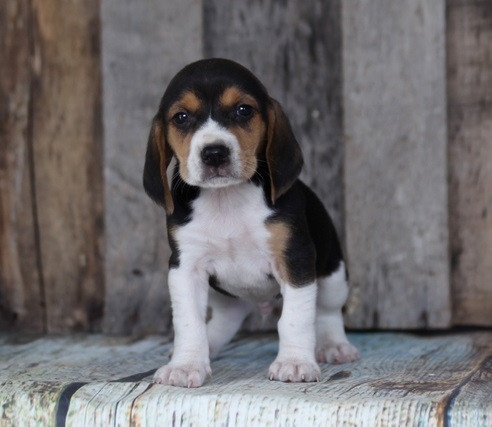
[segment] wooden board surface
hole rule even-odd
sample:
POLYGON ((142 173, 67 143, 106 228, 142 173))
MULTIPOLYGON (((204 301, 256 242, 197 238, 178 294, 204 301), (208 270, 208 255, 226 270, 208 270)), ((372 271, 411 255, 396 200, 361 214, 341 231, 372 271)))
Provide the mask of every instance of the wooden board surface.
POLYGON ((142 177, 146 146, 151 121, 157 110, 160 99, 170 79, 184 65, 202 57, 202 2, 191 0, 172 2, 107 0, 102 2, 103 42, 105 171, 106 269, 106 287, 104 331, 113 334, 136 334, 168 331, 170 326, 170 306, 167 285, 167 266, 169 253, 165 229, 165 212, 148 198, 143 190, 142 177))
POLYGON ((352 290, 347 313, 348 322, 352 327, 403 328, 448 327, 451 321, 448 250, 446 97, 444 0, 402 2, 365 0, 356 2, 348 1, 342 3, 343 41, 345 161, 346 236, 352 290))
POLYGON ((0 425, 54 425, 85 426, 130 425, 139 426, 162 425, 238 425, 338 426, 343 425, 374 426, 382 425, 399 427, 416 425, 435 426, 488 427, 492 418, 492 332, 470 332, 461 334, 421 335, 386 333, 352 333, 349 338, 361 350, 362 360, 346 365, 322 365, 322 380, 318 383, 287 384, 267 381, 266 372, 278 349, 277 338, 271 335, 260 335, 241 339, 230 344, 212 364, 213 376, 199 389, 184 389, 152 384, 150 380, 154 370, 163 363, 170 346, 159 337, 136 341, 98 337, 46 338, 22 343, 6 337, 0 339, 0 425))
POLYGON ((29 1, 6 0, 0 3, 0 292, 1 296, 0 309, 0 329, 39 332, 45 331, 46 323, 44 305, 44 295, 40 272, 38 239, 35 219, 36 215, 32 201, 33 185, 31 172, 33 161, 31 77, 31 40, 29 26, 32 18, 29 1))
POLYGON ((448 86, 449 174, 450 225, 451 237, 453 306, 453 320, 455 324, 492 325, 492 235, 492 27, 492 8, 489 2, 452 0, 447 2, 447 52, 448 86))
POLYGON ((57 0, 32 0, 33 24, 33 61, 32 102, 33 180, 39 236, 40 253, 46 304, 47 332, 57 332, 79 330, 98 330, 103 316, 104 283, 103 278, 103 230, 102 143, 102 107, 100 61, 100 34, 98 1, 68 2, 57 0))

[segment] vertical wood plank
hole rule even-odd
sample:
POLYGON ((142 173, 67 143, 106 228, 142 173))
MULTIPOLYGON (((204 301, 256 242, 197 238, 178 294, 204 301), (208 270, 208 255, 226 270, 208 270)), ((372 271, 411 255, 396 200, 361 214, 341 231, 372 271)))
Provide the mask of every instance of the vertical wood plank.
POLYGON ((102 150, 102 138, 99 15, 99 2, 95 0, 70 2, 59 0, 32 0, 34 19, 34 31, 33 132, 34 178, 43 273, 46 295, 48 332, 58 332, 76 330, 98 330, 102 317, 104 288, 102 255, 103 243, 102 150))
POLYGON ((43 304, 43 295, 38 266, 38 258, 30 176, 30 135, 30 82, 31 76, 30 27, 30 15, 29 2, 24 0, 5 0, 0 5, 0 329, 34 332, 42 332, 45 326, 43 304))
POLYGON ((453 320, 454 324, 492 326, 492 205, 492 4, 488 2, 447 0, 447 40, 449 165, 449 184, 453 303, 453 320))
POLYGON ((342 84, 340 1, 304 0, 281 2, 275 0, 239 2, 232 4, 225 0, 206 0, 205 5, 205 56, 225 57, 238 61, 253 71, 265 85, 272 96, 278 99, 284 108, 302 147, 305 163, 302 177, 318 194, 330 212, 339 231, 343 234, 343 203, 342 164, 343 160, 341 92, 342 84))
POLYGON ((348 308, 348 325, 356 327, 406 328, 445 327, 450 324, 450 300, 448 254, 445 61, 445 9, 443 0, 429 2, 422 0, 406 2, 360 0, 356 2, 343 2, 344 89, 345 167, 346 230, 352 291, 348 308))
POLYGON ((104 331, 115 334, 136 334, 168 331, 170 326, 170 307, 167 286, 167 267, 169 253, 165 231, 165 214, 163 209, 153 204, 143 191, 142 176, 147 139, 152 118, 157 111, 159 100, 172 76, 183 66, 202 57, 202 2, 191 0, 173 2, 105 0, 102 4, 103 38, 104 112, 106 225, 107 235, 106 258, 106 280, 107 288, 104 331))

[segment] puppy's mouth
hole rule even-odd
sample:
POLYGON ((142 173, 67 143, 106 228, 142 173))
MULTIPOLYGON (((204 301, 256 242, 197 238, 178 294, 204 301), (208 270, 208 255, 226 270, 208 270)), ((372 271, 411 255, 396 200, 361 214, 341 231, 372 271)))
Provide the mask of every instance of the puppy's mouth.
POLYGON ((238 183, 243 180, 235 174, 233 168, 228 164, 218 166, 208 166, 204 165, 202 169, 201 180, 202 181, 201 186, 206 187, 222 187, 238 183))
POLYGON ((230 185, 239 182, 241 179, 237 175, 231 159, 231 152, 229 148, 222 144, 212 144, 204 147, 200 153, 201 163, 201 172, 200 177, 202 182, 202 186, 209 187, 220 187, 230 185))
POLYGON ((203 165, 202 180, 208 180, 216 178, 223 178, 232 177, 232 172, 230 164, 225 164, 218 166, 209 166, 203 165))

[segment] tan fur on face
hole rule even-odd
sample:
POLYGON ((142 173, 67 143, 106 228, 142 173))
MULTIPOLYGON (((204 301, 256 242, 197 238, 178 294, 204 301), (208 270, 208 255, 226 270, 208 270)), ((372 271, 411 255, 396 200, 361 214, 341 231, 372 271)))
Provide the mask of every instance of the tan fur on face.
POLYGON ((257 154, 261 147, 261 143, 265 137, 266 128, 265 124, 258 114, 256 114, 249 123, 249 128, 236 127, 229 130, 235 135, 239 142, 241 148, 240 155, 241 162, 243 166, 243 175, 246 179, 250 179, 255 173, 257 165, 257 154))
POLYGON ((159 121, 154 119, 151 130, 150 140, 150 144, 153 144, 159 154, 159 166, 164 192, 164 204, 167 212, 171 214, 174 209, 174 205, 167 178, 166 172, 172 155, 169 151, 169 147, 166 143, 164 136, 163 124, 159 121))
POLYGON ((287 248, 288 242, 291 237, 291 231, 287 224, 280 222, 271 222, 266 226, 270 234, 268 242, 269 246, 274 258, 275 266, 281 278, 284 282, 290 282, 287 265, 286 266, 285 253, 287 248))
POLYGON ((236 87, 232 86, 225 89, 218 102, 224 107, 228 108, 232 108, 237 106, 241 104, 246 104, 251 106, 257 110, 258 106, 256 100, 250 95, 242 91, 236 87))
MULTIPOLYGON (((261 117, 258 111, 258 104, 255 98, 236 87, 228 87, 219 98, 220 107, 225 110, 235 110, 239 105, 244 104, 251 106, 254 111, 253 115, 245 127, 239 126, 233 126, 228 129, 237 139, 240 147, 239 154, 242 167, 241 176, 246 180, 251 178, 255 173, 257 166, 257 155, 261 148, 263 142, 266 138, 266 124, 261 117)), ((180 174, 185 181, 189 176, 188 165, 187 161, 190 154, 191 140, 193 136, 192 132, 188 133, 181 131, 173 122, 172 118, 179 112, 186 112, 191 115, 196 114, 203 106, 202 101, 191 91, 186 91, 181 97, 170 106, 167 116, 168 129, 167 130, 167 139, 170 146, 179 161, 180 174)))
POLYGON ((257 166, 257 155, 260 150, 262 141, 264 141, 266 134, 266 124, 262 119, 258 111, 258 105, 256 100, 251 96, 243 92, 238 87, 228 87, 221 96, 219 102, 222 108, 227 110, 231 110, 242 104, 250 105, 254 110, 254 115, 248 123, 247 127, 236 126, 229 129, 236 137, 241 148, 240 159, 243 166, 242 176, 246 179, 250 179, 253 175, 257 166))
POLYGON ((184 133, 175 126, 172 120, 175 114, 182 112, 186 112, 190 114, 194 114, 202 108, 202 103, 198 97, 193 92, 187 91, 175 102, 171 106, 168 113, 167 120, 169 124, 167 138, 169 145, 179 161, 180 173, 183 179, 187 179, 189 175, 187 160, 190 153, 191 140, 194 134, 190 133, 184 133))
POLYGON ((194 134, 190 133, 184 134, 177 129, 171 123, 168 128, 168 132, 167 139, 170 146, 174 154, 177 158, 179 162, 179 169, 181 177, 186 180, 188 178, 189 174, 187 162, 190 152, 191 144, 191 140, 194 134))
POLYGON ((185 91, 181 97, 170 106, 168 114, 168 121, 170 121, 176 113, 183 111, 193 114, 197 112, 202 106, 202 103, 198 97, 194 93, 190 91, 185 91))

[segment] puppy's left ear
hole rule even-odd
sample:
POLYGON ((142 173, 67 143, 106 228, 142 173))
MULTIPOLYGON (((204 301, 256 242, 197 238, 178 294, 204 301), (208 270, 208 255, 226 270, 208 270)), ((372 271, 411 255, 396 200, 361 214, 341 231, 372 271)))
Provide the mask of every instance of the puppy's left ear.
POLYGON ((268 126, 266 152, 266 159, 268 166, 270 176, 271 188, 271 199, 273 203, 289 189, 296 181, 301 171, 303 164, 303 159, 300 147, 294 135, 290 124, 279 102, 270 97, 270 104, 268 108, 268 126))
POLYGON ((166 172, 172 157, 172 152, 169 145, 166 140, 162 122, 157 116, 153 120, 148 140, 144 170, 143 175, 143 182, 144 188, 148 195, 157 203, 163 206, 169 216, 174 212, 174 205, 166 172))

